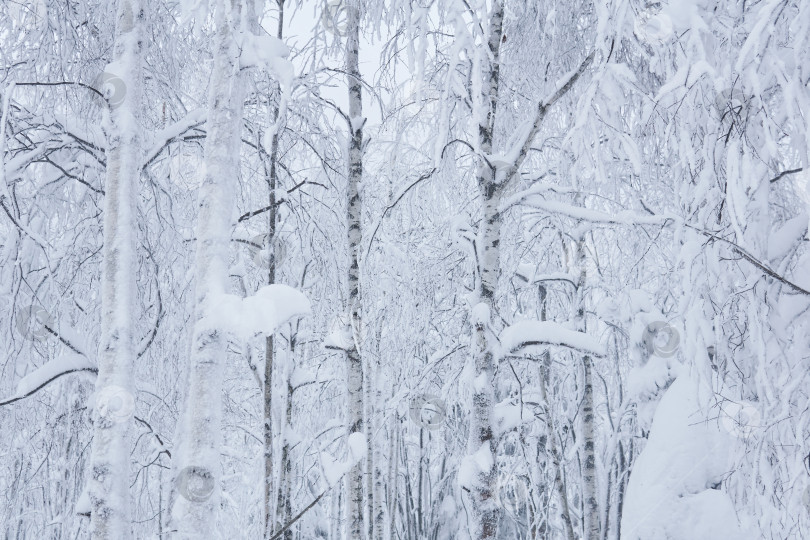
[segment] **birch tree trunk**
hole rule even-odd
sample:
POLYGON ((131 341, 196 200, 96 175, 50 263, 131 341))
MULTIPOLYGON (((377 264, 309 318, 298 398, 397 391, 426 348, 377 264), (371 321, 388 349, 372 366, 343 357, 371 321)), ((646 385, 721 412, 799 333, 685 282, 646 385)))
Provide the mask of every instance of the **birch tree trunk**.
POLYGON ((179 493, 174 502, 172 514, 178 538, 202 538, 215 536, 217 528, 218 491, 220 478, 220 454, 223 370, 227 339, 222 330, 206 321, 205 314, 214 307, 211 298, 227 292, 231 219, 239 167, 240 135, 242 116, 242 86, 239 80, 238 50, 235 44, 232 25, 237 25, 241 15, 241 3, 237 0, 217 0, 215 7, 214 61, 209 94, 207 132, 204 161, 205 173, 199 196, 199 213, 197 217, 195 268, 195 296, 194 323, 189 371, 189 383, 183 416, 183 450, 180 455, 177 480, 179 493))
MULTIPOLYGON (((473 309, 472 347, 473 387, 468 448, 468 459, 474 459, 476 474, 471 486, 471 537, 477 540, 495 539, 500 511, 494 497, 497 474, 495 463, 496 451, 492 425, 494 398, 493 376, 494 368, 493 339, 490 328, 490 316, 495 304, 500 262, 500 217, 498 210, 500 191, 496 183, 496 170, 485 160, 479 158, 477 178, 482 204, 482 214, 477 237, 478 303, 473 309)), ((482 65, 484 96, 484 110, 479 113, 478 145, 480 153, 486 156, 492 153, 499 83, 499 58, 503 19, 503 4, 498 0, 493 6, 489 26, 488 55, 482 65)))
MULTIPOLYGON (((351 3, 346 11, 347 21, 346 67, 349 96, 349 121, 350 137, 348 153, 347 206, 347 222, 349 257, 348 284, 349 320, 350 330, 354 338, 346 352, 347 370, 347 389, 349 434, 364 431, 363 376, 363 366, 358 345, 361 330, 361 304, 359 258, 361 238, 361 227, 362 205, 359 191, 363 173, 362 154, 363 132, 362 90, 359 66, 359 26, 361 14, 358 4, 351 3)), ((352 539, 362 539, 365 532, 363 522, 363 482, 364 466, 356 466, 347 475, 347 536, 352 539)))
MULTIPOLYGON (((384 495, 385 473, 382 467, 382 449, 380 445, 373 445, 369 458, 372 462, 373 486, 373 500, 371 517, 373 524, 371 540, 383 538, 385 526, 385 514, 384 495)), ((382 381, 381 364, 379 352, 379 344, 381 340, 381 332, 379 330, 377 336, 378 352, 377 359, 374 363, 374 384, 375 392, 373 396, 372 417, 376 410, 382 410, 382 381)), ((384 420, 377 423, 382 433, 384 430, 384 420)), ((370 427, 369 432, 369 441, 376 432, 370 427)))
POLYGON ((388 518, 386 521, 385 538, 392 538, 396 529, 396 510, 398 502, 398 484, 399 462, 400 450, 399 445, 401 429, 400 422, 395 410, 391 420, 391 436, 388 455, 389 457, 389 468, 387 476, 387 506, 388 518))
POLYGON ((374 510, 374 474, 373 465, 375 461, 374 456, 374 446, 371 435, 375 432, 373 397, 371 388, 374 384, 375 377, 373 364, 376 364, 372 359, 370 354, 366 354, 364 360, 366 370, 364 376, 364 411, 366 428, 369 434, 366 439, 365 489, 366 497, 365 502, 367 521, 366 526, 368 539, 375 539, 374 530, 375 517, 374 510))
MULTIPOLYGON (((274 347, 274 335, 268 335, 265 339, 265 364, 263 393, 264 417, 263 433, 264 447, 264 514, 265 518, 264 529, 265 538, 269 538, 272 532, 273 520, 273 452, 272 403, 273 381, 274 347)), ((263 160, 265 164, 265 174, 268 184, 269 196, 268 229, 266 250, 271 246, 274 251, 276 246, 277 212, 276 190, 278 185, 278 172, 279 125, 280 108, 278 103, 271 112, 274 130, 271 142, 270 156, 263 160)), ((278 12, 278 20, 276 37, 280 40, 283 36, 284 12, 284 0, 277 0, 278 12)), ((268 273, 268 284, 275 283, 277 260, 275 250, 269 262, 268 273)), ((254 32, 259 33, 258 20, 252 12, 250 16, 251 24, 255 24, 254 32)), ((260 141, 259 147, 263 148, 260 141)))
MULTIPOLYGON (((600 520, 596 481, 595 446, 594 407, 592 371, 593 367, 592 358, 586 354, 583 358, 583 392, 581 424, 583 443, 583 459, 584 463, 583 478, 583 539, 592 540, 600 538, 600 520)), ((580 273, 577 289, 575 294, 577 330, 586 332, 585 313, 585 288, 587 276, 585 248, 585 240, 584 236, 577 241, 577 263, 580 273)))
POLYGON ((592 370, 592 358, 586 355, 583 359, 583 377, 584 391, 582 407, 582 428, 584 459, 583 484, 584 519, 585 532, 584 537, 588 539, 600 539, 600 521, 596 481, 594 409, 592 370))
MULTIPOLYGON (((125 539, 131 537, 129 489, 129 472, 130 450, 126 442, 134 405, 132 371, 134 359, 133 336, 135 310, 136 266, 136 211, 141 162, 141 145, 137 116, 140 103, 143 8, 139 0, 121 0, 118 4, 113 61, 103 78, 118 77, 123 85, 113 84, 114 92, 109 98, 109 123, 105 128, 108 138, 104 214, 104 237, 102 275, 101 338, 98 357, 98 374, 96 384, 96 410, 91 458, 89 489, 91 504, 91 536, 95 539, 125 539)), ((110 88, 103 88, 102 93, 109 94, 110 88)))
MULTIPOLYGON (((548 435, 547 440, 548 451, 553 469, 553 487, 559 501, 560 517, 564 527, 566 540, 576 540, 571 517, 567 492, 563 478, 562 460, 557 443, 557 429, 553 416, 545 381, 550 377, 551 367, 551 353, 547 351, 543 354, 538 373, 538 385, 546 419, 546 423, 548 435)), ((540 312, 540 320, 547 320, 546 308, 547 290, 543 285, 539 287, 540 312)), ((548 486, 544 486, 547 491, 548 486)))
MULTIPOLYGON (((276 526, 278 531, 292 519, 291 495, 292 469, 290 453, 291 449, 288 441, 289 433, 292 428, 293 404, 293 399, 296 388, 292 386, 291 369, 284 369, 284 383, 286 387, 286 395, 284 419, 284 424, 280 434, 282 442, 277 497, 276 513, 278 518, 276 526)), ((290 357, 294 362, 296 351, 297 328, 293 329, 291 324, 290 335, 290 357)), ((283 536, 284 540, 293 540, 293 530, 290 528, 285 531, 283 536)))

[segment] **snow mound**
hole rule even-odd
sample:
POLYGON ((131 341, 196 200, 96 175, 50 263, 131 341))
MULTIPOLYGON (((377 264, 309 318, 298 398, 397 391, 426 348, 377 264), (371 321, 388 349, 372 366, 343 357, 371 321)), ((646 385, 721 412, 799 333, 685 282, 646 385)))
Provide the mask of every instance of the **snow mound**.
POLYGON ((245 33, 239 39, 241 49, 240 56, 240 67, 258 66, 270 70, 277 78, 280 84, 285 88, 290 88, 294 73, 293 64, 287 60, 290 50, 283 42, 274 36, 245 33))
POLYGON ((729 469, 728 450, 732 439, 713 421, 707 421, 699 406, 698 382, 685 372, 675 380, 664 395, 656 411, 647 445, 633 466, 628 486, 621 526, 621 537, 627 540, 713 540, 721 538, 725 540, 747 540, 751 538, 742 532, 734 507, 728 495, 717 488, 729 469))
POLYGON ((356 432, 349 435, 347 439, 348 454, 347 459, 343 461, 339 461, 326 452, 321 452, 321 464, 326 481, 329 486, 335 485, 344 475, 361 461, 366 455, 366 442, 364 433, 360 432, 356 432))

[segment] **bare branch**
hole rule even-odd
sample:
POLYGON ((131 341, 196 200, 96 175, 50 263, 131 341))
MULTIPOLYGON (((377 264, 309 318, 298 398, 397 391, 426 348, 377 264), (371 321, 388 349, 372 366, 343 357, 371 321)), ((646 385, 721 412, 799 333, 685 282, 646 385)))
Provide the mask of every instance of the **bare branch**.
POLYGON ((432 177, 437 170, 437 168, 435 167, 428 172, 424 174, 417 179, 400 192, 396 199, 384 209, 373 231, 366 249, 366 256, 368 256, 369 251, 384 218, 391 209, 393 209, 408 192, 422 182, 432 177))
POLYGON ((800 172, 804 170, 803 168, 794 168, 796 169, 787 170, 780 173, 769 181, 770 183, 774 183, 776 182, 785 176, 788 175, 794 174, 800 172))
MULTIPOLYGON (((283 203, 285 199, 280 199, 273 205, 269 205, 259 209, 246 213, 239 217, 238 222, 242 222, 246 220, 266 212, 283 203)), ((305 180, 300 182, 285 192, 287 195, 291 194, 302 186, 310 184, 317 185, 326 189, 326 186, 320 183, 312 181, 305 180)))

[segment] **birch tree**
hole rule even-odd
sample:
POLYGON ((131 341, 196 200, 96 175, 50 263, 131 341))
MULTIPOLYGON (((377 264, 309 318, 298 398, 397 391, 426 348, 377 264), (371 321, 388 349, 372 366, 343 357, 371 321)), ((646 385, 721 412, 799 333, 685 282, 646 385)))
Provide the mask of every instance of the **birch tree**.
MULTIPOLYGON (((265 487, 264 492, 265 536, 269 536, 273 527, 273 488, 272 484, 273 474, 273 411, 272 407, 274 351, 274 335, 269 335, 265 338, 264 379, 263 393, 264 409, 263 417, 264 425, 264 467, 265 487)), ((278 178, 280 104, 276 104, 270 113, 273 124, 269 155, 264 155, 263 161, 268 190, 268 230, 264 237, 267 241, 264 248, 273 250, 273 257, 269 259, 267 269, 267 284, 275 283, 279 258, 275 250, 279 243, 277 237, 277 204, 276 195, 279 183, 278 178)), ((276 36, 280 41, 283 37, 285 0, 277 0, 278 15, 276 36)), ((252 31, 258 35, 258 16, 251 14, 252 31)), ((257 11, 261 12, 264 2, 260 0, 257 11)), ((263 142, 259 146, 261 154, 264 148, 263 142)), ((279 486, 278 493, 282 492, 284 486, 279 486)))
MULTIPOLYGON (((349 434, 361 433, 368 437, 364 420, 364 369, 360 346, 363 342, 360 254, 362 234, 362 207, 361 190, 363 179, 363 126, 366 120, 363 116, 362 91, 362 81, 359 66, 361 7, 359 3, 349 3, 345 11, 346 21, 346 43, 345 56, 348 93, 348 126, 350 132, 347 153, 347 198, 346 221, 349 262, 347 278, 347 298, 349 342, 346 350, 347 386, 347 419, 349 434)), ((363 473, 361 468, 348 474, 346 495, 347 537, 362 538, 364 534, 363 473)))
POLYGON ((470 492, 472 537, 478 539, 495 538, 501 512, 495 499, 497 475, 497 442, 493 428, 494 386, 493 378, 497 360, 493 318, 498 302, 498 282, 500 274, 501 212, 501 197, 521 167, 550 107, 568 91, 593 60, 593 53, 589 54, 581 64, 561 81, 553 93, 536 104, 530 120, 522 125, 516 138, 497 150, 494 146, 501 88, 501 47, 504 40, 504 2, 494 2, 489 10, 482 10, 481 21, 486 21, 485 32, 481 38, 486 40, 486 48, 475 55, 477 65, 470 76, 482 78, 474 82, 472 90, 481 89, 480 95, 473 92, 474 121, 477 125, 477 138, 471 147, 477 152, 476 182, 480 201, 480 216, 475 238, 475 294, 471 304, 470 322, 472 329, 471 353, 468 376, 472 387, 468 449, 468 456, 462 470, 465 486, 470 492))
MULTIPOLYGON (((499 266, 500 220, 498 216, 498 190, 495 168, 485 159, 480 159, 476 176, 481 199, 481 222, 476 238, 477 291, 471 314, 472 333, 471 361, 473 384, 468 450, 477 468, 471 483, 471 537, 482 540, 495 538, 500 513, 494 498, 496 473, 495 462, 497 454, 493 432, 492 419, 494 400, 493 385, 494 359, 492 339, 488 334, 498 281, 499 266)), ((478 114, 478 146, 483 157, 492 155, 499 90, 500 50, 504 18, 503 2, 494 2, 488 20, 487 51, 482 57, 482 82, 483 96, 474 98, 481 100, 482 109, 478 114)))
POLYGON ((807 357, 807 121, 808 11, 798 0, 713 4, 702 2, 463 0, 363 2, 342 0, 24 1, 0 2, 0 303, 0 497, 0 531, 7 538, 96 538, 447 539, 806 538, 810 529, 807 357))
MULTIPOLYGON (((658 472, 650 461, 667 455, 673 444, 660 443, 677 431, 661 426, 676 401, 693 410, 692 416, 717 419, 701 432, 684 436, 693 444, 672 459, 710 454, 719 458, 701 470, 702 477, 678 484, 666 484, 653 501, 678 500, 669 506, 687 506, 701 499, 715 498, 714 511, 707 514, 702 526, 688 533, 694 537, 722 528, 729 537, 752 538, 773 535, 772 516, 779 514, 765 496, 755 514, 764 516, 752 525, 737 517, 730 499, 740 504, 746 498, 736 479, 747 476, 746 467, 759 468, 745 458, 723 458, 755 448, 760 460, 778 454, 786 468, 797 465, 798 456, 774 448, 771 437, 784 438, 769 429, 784 413, 769 410, 771 392, 767 389, 786 358, 777 325, 771 326, 761 309, 779 309, 781 294, 790 294, 798 303, 806 302, 806 289, 793 280, 794 270, 803 267, 804 256, 796 241, 806 226, 804 211, 787 202, 794 187, 783 180, 806 169, 806 158, 805 137, 803 126, 786 120, 791 115, 779 111, 807 101, 807 90, 797 91, 795 70, 774 77, 768 61, 752 61, 794 53, 776 52, 799 36, 806 23, 797 21, 805 6, 792 2, 754 6, 735 6, 716 12, 695 6, 688 19, 702 25, 683 32, 685 21, 669 8, 651 14, 672 30, 650 46, 649 64, 664 81, 660 98, 689 135, 678 144, 682 161, 672 162, 672 170, 691 178, 682 185, 676 215, 681 216, 674 239, 679 246, 679 317, 682 323, 681 349, 683 368, 657 408, 649 442, 630 478, 628 510, 622 523, 622 536, 638 537, 682 529, 682 525, 654 512, 644 520, 644 509, 654 490, 648 483, 658 472), (679 85, 698 57, 707 65, 687 87, 679 85), (682 105, 686 99, 690 105, 681 113, 673 112, 675 95, 682 105), (732 37, 725 30, 729 22, 739 31, 732 37), (776 250, 765 249, 766 242, 775 246, 778 238, 783 241, 776 250), (754 377, 767 364, 770 376, 754 377), (719 483, 721 471, 737 471, 719 483), (700 489, 701 482, 715 489, 700 489), (716 49, 708 56, 706 46, 716 49)), ((777 482, 768 481, 762 492, 777 493, 777 482)), ((681 469, 687 479, 691 459, 687 458, 681 469)), ((789 520, 791 531, 800 526, 796 520, 789 520)))
POLYGON ((136 214, 142 154, 140 140, 138 115, 141 104, 141 56, 144 14, 144 7, 139 1, 123 0, 118 2, 113 60, 103 75, 101 90, 109 106, 107 132, 104 232, 101 309, 101 335, 98 358, 98 374, 96 382, 96 414, 89 479, 92 538, 131 538, 129 478, 129 451, 128 436, 134 405, 132 373, 135 356, 133 336, 135 318, 136 214))
POLYGON ((217 530, 219 483, 221 476, 220 454, 222 402, 222 381, 227 339, 223 329, 212 323, 210 315, 217 307, 217 297, 227 293, 231 218, 234 203, 233 195, 238 177, 243 98, 239 67, 239 54, 235 39, 235 33, 244 15, 242 3, 238 0, 217 0, 213 5, 215 32, 213 43, 213 65, 208 100, 208 114, 204 164, 204 177, 200 188, 196 230, 197 244, 195 256, 195 301, 187 392, 184 407, 182 433, 184 447, 176 471, 178 487, 172 509, 173 525, 179 538, 201 538, 217 530))

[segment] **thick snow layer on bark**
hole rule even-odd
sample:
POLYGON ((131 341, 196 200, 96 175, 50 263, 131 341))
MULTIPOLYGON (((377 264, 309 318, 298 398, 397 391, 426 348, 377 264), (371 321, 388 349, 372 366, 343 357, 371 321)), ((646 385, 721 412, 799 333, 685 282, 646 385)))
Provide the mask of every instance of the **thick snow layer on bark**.
POLYGON ((684 372, 672 384, 662 399, 655 414, 647 446, 635 462, 628 485, 621 526, 622 538, 630 540, 669 539, 711 540, 721 538, 728 540, 746 540, 751 537, 742 532, 732 501, 725 492, 715 488, 729 472, 728 450, 733 439, 713 420, 708 420, 700 408, 698 381, 684 372))
POLYGON ((338 329, 330 333, 324 340, 324 346, 330 349, 349 350, 354 347, 354 340, 352 334, 349 330, 342 328, 343 329, 338 329))
POLYGON ((290 88, 294 73, 292 64, 287 60, 290 50, 281 40, 273 36, 265 35, 255 35, 246 33, 241 35, 238 41, 240 48, 240 56, 239 61, 241 67, 257 66, 269 69, 277 78, 283 88, 290 88))
POLYGON ((304 294, 286 285, 280 284, 273 284, 260 288, 254 295, 243 298, 229 294, 212 295, 210 306, 205 318, 206 324, 212 328, 222 329, 242 339, 247 339, 258 334, 270 335, 281 325, 294 317, 307 315, 310 311, 310 302, 304 294))
POLYGON ((344 461, 339 461, 329 454, 325 452, 321 452, 321 462, 326 481, 329 486, 333 485, 337 482, 366 456, 366 444, 365 435, 361 432, 356 432, 349 435, 347 439, 347 457, 344 461))
POLYGON ((90 513, 92 508, 90 497, 86 487, 80 494, 75 503, 74 508, 75 513, 84 515, 90 513))
POLYGON ((605 349, 595 338, 582 332, 570 330, 557 323, 549 321, 522 321, 509 326, 500 333, 500 356, 505 355, 527 347, 536 346, 546 347, 550 345, 561 346, 600 356, 605 355, 605 349))
POLYGON ((475 486, 482 473, 486 473, 490 471, 494 465, 494 459, 488 443, 483 443, 476 452, 463 458, 458 473, 458 481, 460 486, 470 489, 475 486))
POLYGON ((527 409, 517 405, 513 405, 508 400, 497 404, 494 408, 494 424, 498 434, 505 434, 526 422, 534 419, 533 415, 530 414, 527 409))
POLYGON ((649 430, 655 414, 658 402, 655 398, 679 372, 681 365, 669 358, 652 357, 644 365, 631 368, 627 378, 628 393, 636 400, 638 423, 645 430, 649 430))
POLYGON ((475 304, 471 310, 471 323, 475 325, 476 324, 488 324, 490 317, 490 308, 486 303, 480 302, 475 304))

